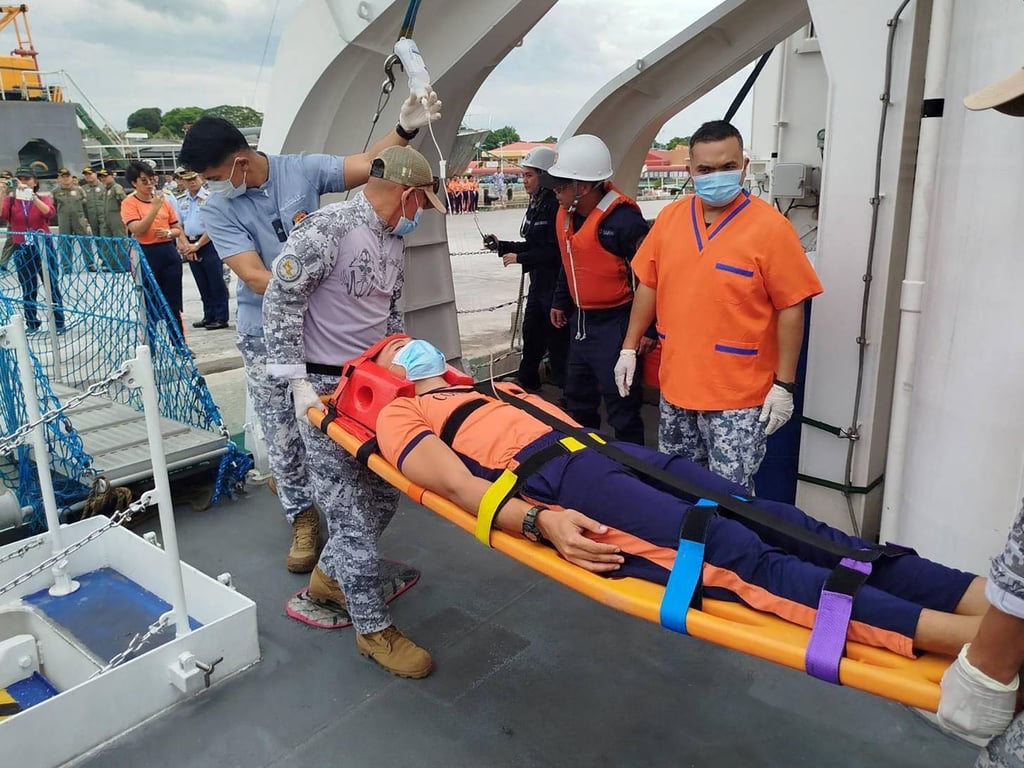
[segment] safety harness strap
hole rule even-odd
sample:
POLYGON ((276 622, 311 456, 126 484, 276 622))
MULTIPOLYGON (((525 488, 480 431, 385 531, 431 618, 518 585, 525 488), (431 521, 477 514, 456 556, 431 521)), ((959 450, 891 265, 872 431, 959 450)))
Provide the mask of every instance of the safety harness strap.
POLYGON ((488 404, 489 400, 481 398, 464 402, 454 409, 449 415, 442 426, 439 436, 442 441, 451 449, 455 438, 459 430, 470 415, 480 408, 488 404))
POLYGON ((568 423, 527 401, 499 389, 492 391, 486 383, 477 385, 478 391, 519 408, 556 431, 574 437, 588 447, 593 448, 619 463, 677 492, 700 499, 704 498, 717 503, 720 509, 782 533, 794 539, 841 557, 863 562, 873 562, 886 553, 883 548, 860 549, 847 546, 818 535, 802 527, 762 511, 745 499, 731 496, 700 487, 657 467, 648 464, 612 445, 595 440, 587 431, 568 423))
POLYGON ((871 574, 872 564, 844 558, 827 579, 822 590, 815 620, 805 657, 805 668, 808 674, 834 684, 839 684, 839 666, 844 655, 846 638, 855 596, 871 574))
POLYGON ((494 481, 485 493, 477 510, 476 539, 490 547, 490 534, 496 515, 508 500, 518 493, 528 478, 553 458, 583 449, 584 445, 573 438, 568 437, 538 450, 518 465, 515 471, 507 469, 494 481))
POLYGON ((677 553, 660 606, 660 624, 666 628, 687 635, 686 617, 689 607, 700 610, 702 603, 702 572, 704 557, 705 541, 710 522, 716 513, 719 505, 712 501, 702 499, 687 512, 681 529, 677 553))

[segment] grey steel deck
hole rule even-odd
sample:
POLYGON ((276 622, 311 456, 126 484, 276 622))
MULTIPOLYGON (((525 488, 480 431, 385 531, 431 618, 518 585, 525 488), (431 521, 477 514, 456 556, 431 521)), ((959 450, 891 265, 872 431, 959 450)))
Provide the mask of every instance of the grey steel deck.
POLYGON ((395 622, 435 655, 435 671, 420 681, 397 679, 357 654, 352 629, 317 630, 285 617, 284 603, 308 578, 285 571, 284 560, 291 533, 276 499, 264 488, 254 488, 249 497, 197 513, 184 504, 175 510, 182 558, 209 574, 231 571, 237 588, 258 603, 261 663, 138 728, 83 761, 79 768, 364 768, 476 768, 715 767, 942 768, 972 765, 977 750, 938 732, 908 708, 858 691, 832 686, 799 673, 654 626, 593 602, 492 550, 423 508, 404 500, 382 540, 381 553, 422 569, 421 581, 391 605, 395 622))
MULTIPOLYGON (((110 481, 116 483, 151 473, 151 462, 144 415, 130 407, 96 395, 66 413, 81 439, 85 450, 93 458, 93 467, 110 481)), ((226 438, 216 433, 201 430, 163 417, 161 421, 163 444, 169 469, 174 469, 218 455, 226 450, 226 438)), ((52 381, 51 388, 63 404, 81 391, 52 381)))

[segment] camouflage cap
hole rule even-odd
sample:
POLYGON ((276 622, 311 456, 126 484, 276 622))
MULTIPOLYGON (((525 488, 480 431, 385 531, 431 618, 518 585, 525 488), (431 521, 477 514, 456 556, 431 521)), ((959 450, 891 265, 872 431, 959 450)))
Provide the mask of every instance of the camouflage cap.
POLYGON ((414 187, 424 191, 431 205, 437 210, 444 212, 445 208, 437 194, 439 187, 439 179, 433 175, 429 163, 420 153, 411 147, 394 145, 383 149, 371 163, 370 176, 380 178, 407 187, 414 187))

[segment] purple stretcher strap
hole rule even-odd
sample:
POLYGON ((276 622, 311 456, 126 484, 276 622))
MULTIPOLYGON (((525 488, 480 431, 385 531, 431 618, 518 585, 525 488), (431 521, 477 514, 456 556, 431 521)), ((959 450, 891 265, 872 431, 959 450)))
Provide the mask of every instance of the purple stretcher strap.
MULTIPOLYGON (((805 655, 805 668, 808 674, 834 684, 839 684, 839 670, 840 662, 844 654, 847 632, 852 610, 854 595, 836 592, 823 588, 820 598, 815 621, 805 655)), ((871 563, 844 558, 839 566, 858 571, 866 576, 871 574, 871 563)))

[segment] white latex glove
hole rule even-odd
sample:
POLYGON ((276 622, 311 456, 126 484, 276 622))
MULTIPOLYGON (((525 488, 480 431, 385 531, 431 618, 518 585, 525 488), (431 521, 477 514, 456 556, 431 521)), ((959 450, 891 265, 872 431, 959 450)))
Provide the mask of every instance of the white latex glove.
POLYGON ((762 423, 768 422, 765 431, 766 435, 771 435, 785 424, 791 417, 794 411, 793 395, 785 389, 777 384, 773 384, 764 402, 758 421, 762 423))
POLYGON ((635 375, 637 356, 636 350, 630 349, 622 349, 617 362, 614 368, 614 379, 619 393, 621 397, 627 397, 635 375))
POLYGON ((411 92, 401 108, 399 118, 399 123, 404 130, 410 133, 426 126, 430 123, 440 119, 442 103, 433 89, 428 87, 426 95, 422 100, 411 92))
POLYGON ((937 716, 942 727, 959 735, 980 738, 989 738, 1004 732, 1013 718, 1019 681, 1016 676, 1009 685, 999 683, 974 667, 966 658, 970 643, 963 646, 956 660, 946 671, 941 680, 941 695, 937 716))
POLYGON ((298 420, 307 420, 307 412, 309 408, 316 408, 321 411, 325 411, 325 407, 311 384, 306 378, 290 379, 290 389, 292 394, 295 413, 298 420))

